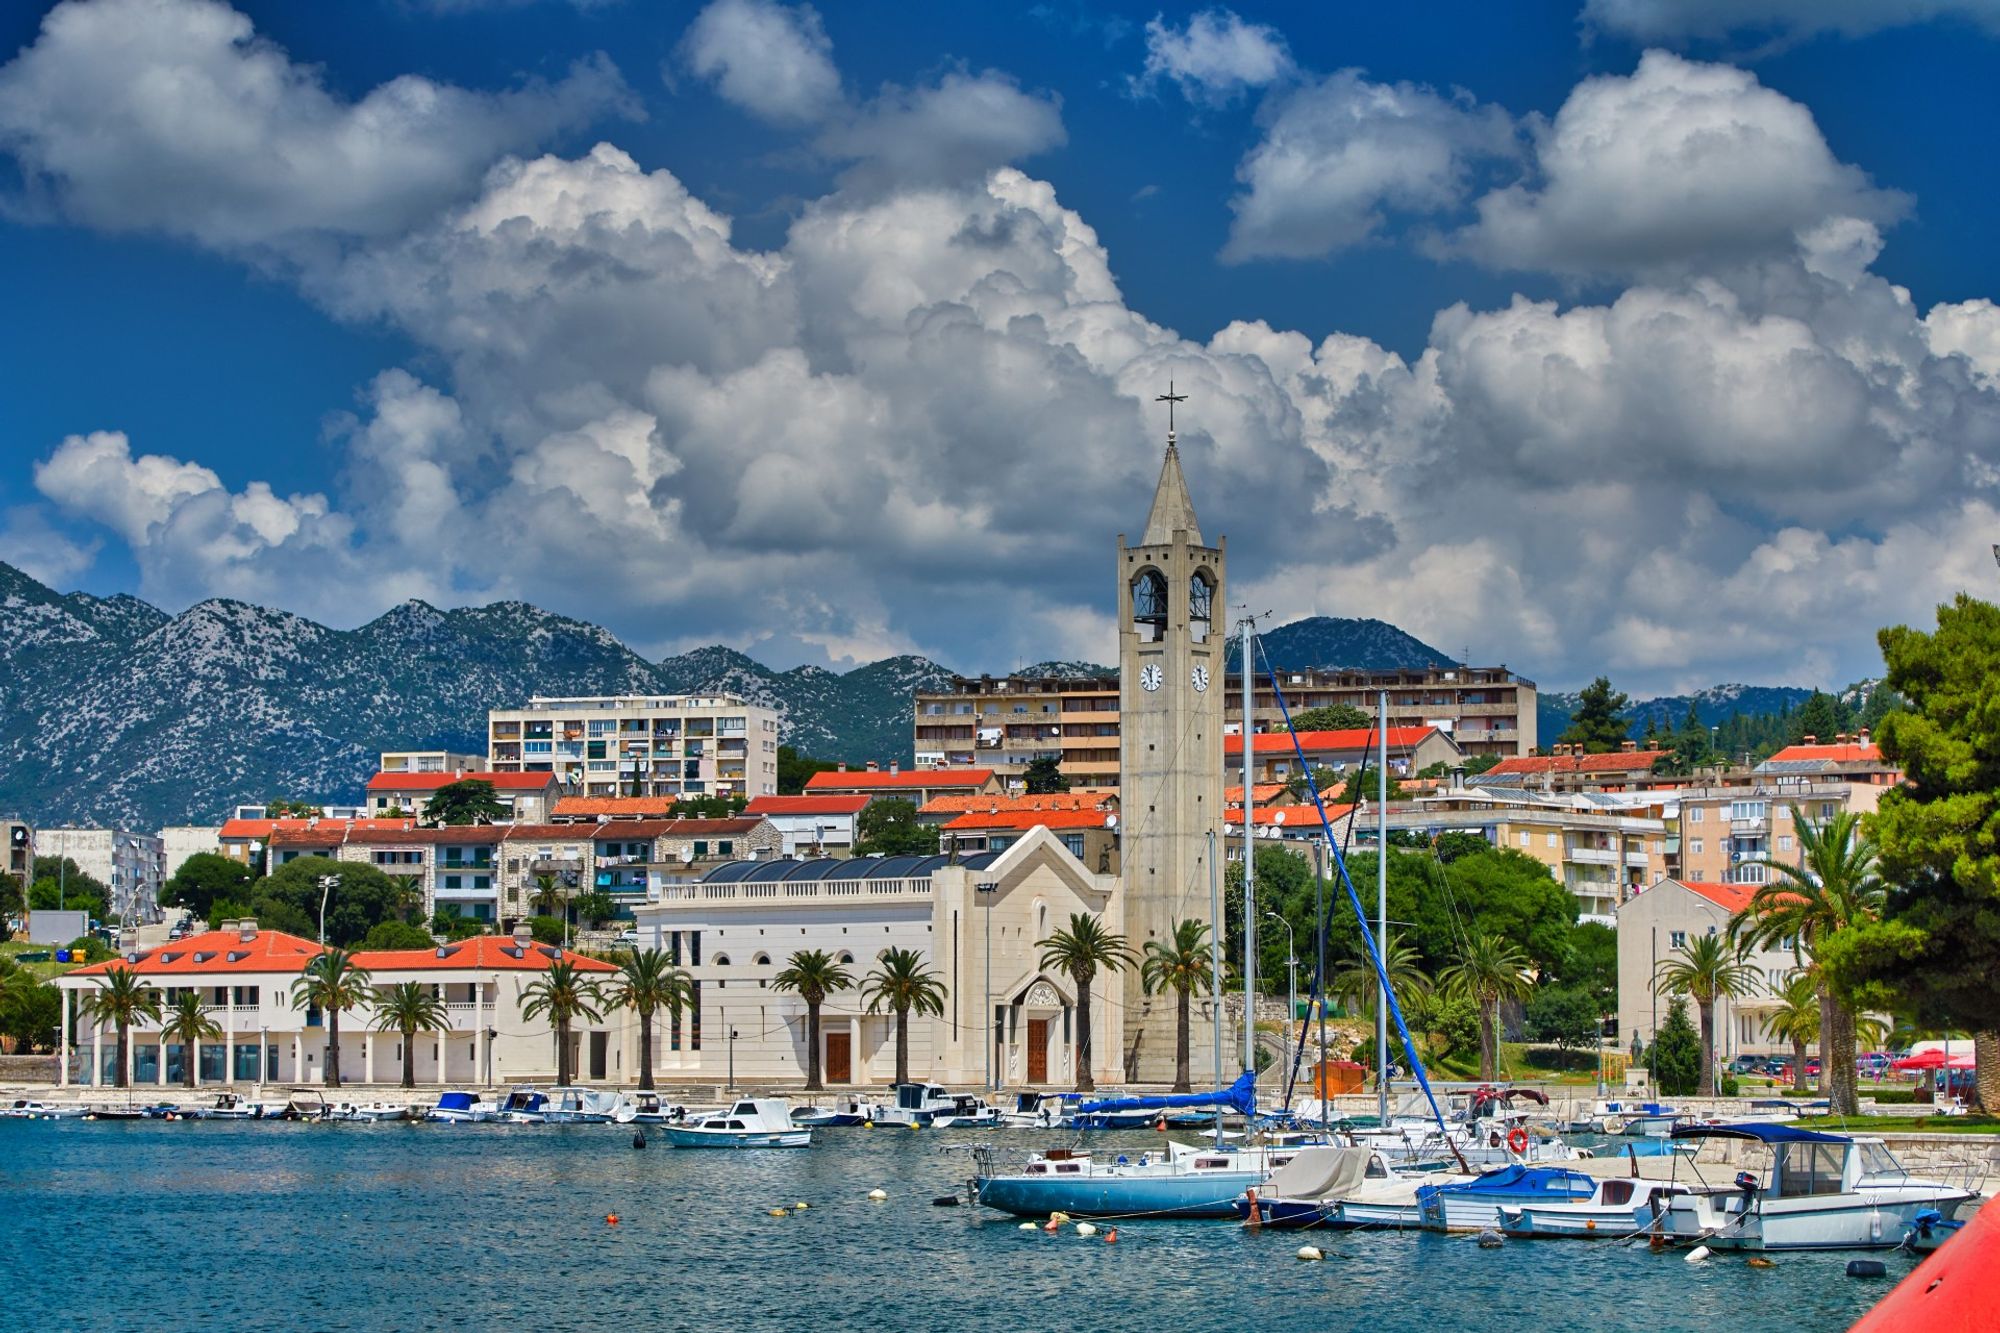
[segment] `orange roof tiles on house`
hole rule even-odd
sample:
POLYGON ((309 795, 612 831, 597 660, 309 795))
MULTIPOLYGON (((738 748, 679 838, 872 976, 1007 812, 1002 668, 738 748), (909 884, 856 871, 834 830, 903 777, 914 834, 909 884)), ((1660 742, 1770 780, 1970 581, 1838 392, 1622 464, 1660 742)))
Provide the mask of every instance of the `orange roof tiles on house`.
MULTIPOLYGON (((1268 826, 1304 827, 1313 830, 1320 829, 1319 808, 1308 803, 1303 804, 1272 806, 1252 809, 1253 825, 1268 826)), ((1326 814, 1329 821, 1340 821, 1353 811, 1354 805, 1327 803, 1326 814)), ((1225 823, 1241 827, 1243 810, 1239 807, 1225 813, 1225 823)))
POLYGON ((847 771, 825 771, 814 774, 806 783, 808 792, 833 792, 849 790, 897 790, 956 787, 977 788, 993 781, 992 769, 967 769, 932 769, 888 771, 851 770, 847 771))
POLYGON ((1022 830, 1038 827, 1061 828, 1105 828, 1112 813, 1104 811, 1080 810, 1005 810, 997 812, 969 812, 960 815, 941 826, 945 831, 1022 830))
POLYGON ((957 795, 932 797, 919 811, 923 814, 951 814, 980 811, 1093 810, 1111 810, 1116 808, 1116 798, 1110 794, 1093 791, 1012 795, 957 795))
POLYGON ((761 816, 744 816, 731 818, 686 818, 678 819, 613 821, 584 826, 590 830, 587 836, 593 840, 648 839, 666 836, 694 836, 737 835, 750 833, 764 822, 761 816))
POLYGON ((437 827, 418 827, 412 823, 400 828, 391 828, 356 825, 346 831, 345 842, 362 845, 387 845, 401 843, 436 845, 466 845, 499 843, 504 825, 453 825, 437 827))
MULTIPOLYGON (((764 795, 751 799, 744 812, 751 815, 851 815, 857 813, 869 803, 869 797, 861 794, 824 794, 820 795, 764 795)), ((943 799, 967 799, 963 798, 938 798, 943 799)))
POLYGON ((511 936, 486 935, 473 937, 432 949, 384 950, 359 950, 354 956, 356 963, 365 970, 386 972, 479 969, 545 971, 560 957, 581 971, 607 974, 617 971, 615 965, 554 946, 531 942, 522 949, 511 936))
POLYGON ((482 771, 425 773, 378 772, 369 779, 366 789, 372 792, 385 791, 435 791, 458 781, 475 780, 488 782, 498 791, 541 791, 558 782, 553 772, 523 773, 482 771))
MULTIPOLYGON (((1273 800, 1285 791, 1284 783, 1252 784, 1252 804, 1261 806, 1273 800)), ((1241 806, 1243 802, 1243 787, 1238 785, 1224 789, 1225 805, 1241 806)))
POLYGON ((1654 762, 1669 752, 1660 750, 1640 750, 1578 755, 1518 756, 1503 759, 1488 770, 1489 775, 1591 772, 1631 772, 1651 769, 1654 762))
MULTIPOLYGON (((1298 732, 1298 746, 1308 753, 1331 751, 1360 751, 1374 746, 1378 733, 1372 728, 1298 732)), ((1256 732, 1253 737, 1253 754, 1290 753, 1295 749, 1291 732, 1256 732)), ((1391 751, 1413 749, 1437 729, 1430 727, 1390 727, 1388 735, 1388 746, 1391 751)), ((1224 738, 1224 755, 1240 755, 1242 751, 1241 735, 1229 735, 1224 738)))
POLYGON ((555 818, 644 817, 666 817, 678 800, 673 797, 592 797, 569 796, 558 798, 551 813, 555 818))
POLYGON ((1769 763, 1811 761, 1845 763, 1880 763, 1884 761, 1879 746, 1872 743, 1847 742, 1849 743, 1801 744, 1786 746, 1770 756, 1769 763))
POLYGON ((323 950, 318 943, 273 930, 260 929, 245 942, 238 931, 211 930, 138 953, 135 963, 122 957, 76 969, 68 976, 99 976, 128 968, 140 976, 206 975, 216 973, 299 972, 323 950))
POLYGON ((347 839, 348 831, 344 824, 329 824, 321 827, 294 829, 277 829, 270 834, 269 841, 272 848, 316 847, 320 848, 341 846, 347 839))
POLYGON ((1674 882, 1734 914, 1744 910, 1760 886, 1683 881, 1674 882))
POLYGON ((218 840, 268 839, 274 832, 325 829, 396 830, 415 827, 415 821, 409 818, 332 819, 324 817, 311 818, 261 819, 230 819, 218 830, 218 840))

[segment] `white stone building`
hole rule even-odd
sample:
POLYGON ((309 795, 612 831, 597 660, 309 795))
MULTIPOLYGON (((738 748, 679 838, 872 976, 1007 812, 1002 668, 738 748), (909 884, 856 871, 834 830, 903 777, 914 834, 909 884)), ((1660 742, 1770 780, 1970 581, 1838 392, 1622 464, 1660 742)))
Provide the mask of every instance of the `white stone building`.
POLYGON ((746 806, 744 814, 768 819, 782 837, 782 855, 790 857, 850 855, 858 836, 857 824, 860 812, 869 804, 871 797, 860 794, 757 796, 746 806))
POLYGON ((495 774, 550 773, 580 794, 593 797, 755 796, 777 793, 778 712, 729 694, 703 696, 603 696, 530 699, 524 707, 489 710, 489 766, 495 774))
POLYGON ((84 873, 104 883, 110 891, 108 910, 123 916, 127 924, 158 921, 163 913, 157 898, 164 879, 164 841, 159 835, 104 828, 44 828, 36 830, 34 853, 37 857, 68 858, 84 873))
MULTIPOLYGON (((1731 917, 1749 903, 1758 886, 1689 882, 1664 877, 1617 907, 1619 1046, 1629 1050, 1635 1034, 1649 1047, 1659 1023, 1665 1019, 1672 996, 1655 993, 1653 980, 1660 968, 1688 943, 1705 934, 1726 935, 1731 917)), ((1744 959, 1760 980, 1755 994, 1717 1001, 1715 1047, 1717 1058, 1724 1062, 1740 1054, 1791 1055, 1790 1045, 1772 1036, 1764 1025, 1777 1004, 1776 993, 1799 963, 1789 947, 1752 950, 1744 959)), ((1688 1018, 1699 1026, 1699 1008, 1689 999, 1688 1018)))
POLYGON ((159 833, 162 849, 162 881, 172 878, 189 858, 198 854, 222 854, 221 831, 220 826, 168 826, 161 829, 159 833))

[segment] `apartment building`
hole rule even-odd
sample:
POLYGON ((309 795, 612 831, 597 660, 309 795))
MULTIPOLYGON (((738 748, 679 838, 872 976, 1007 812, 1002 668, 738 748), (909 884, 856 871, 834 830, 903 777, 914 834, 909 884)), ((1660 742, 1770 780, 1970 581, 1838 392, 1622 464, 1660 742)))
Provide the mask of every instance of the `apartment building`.
POLYGON ((159 835, 162 845, 162 872, 165 879, 171 879, 191 856, 199 854, 221 854, 220 826, 169 826, 161 828, 159 835))
POLYGON ((472 780, 489 783, 504 812, 501 819, 535 823, 547 819, 562 791, 556 775, 547 771, 509 772, 446 770, 431 772, 377 772, 367 783, 368 810, 373 817, 420 816, 431 799, 443 788, 461 781, 472 780))
POLYGON ((1119 778, 1119 682, 1115 675, 1068 677, 955 677, 943 691, 915 695, 915 762, 918 769, 990 768, 1008 789, 1020 789, 1030 764, 1051 758, 1074 786, 1117 787, 1119 778))
MULTIPOLYGON (((1387 693, 1390 728, 1429 727, 1449 734, 1466 755, 1528 756, 1537 746, 1537 688, 1535 683, 1503 667, 1435 666, 1376 670, 1325 669, 1278 671, 1286 705, 1294 715, 1305 709, 1344 704, 1375 716, 1381 693, 1387 693)), ((1268 673, 1260 673, 1255 681, 1253 731, 1280 731, 1286 724, 1268 673)), ((1232 673, 1228 682, 1228 718, 1240 720, 1241 677, 1232 673)))
POLYGON ((1690 881, 1753 886, 1767 882, 1772 874, 1765 861, 1799 865, 1797 815, 1815 826, 1843 810, 1871 813, 1886 786, 1815 777, 1769 776, 1741 772, 1716 776, 1703 784, 1684 786, 1673 793, 1677 807, 1678 857, 1675 863, 1675 877, 1690 881))
POLYGON ((778 712, 732 695, 701 696, 597 696, 574 698, 532 697, 524 707, 489 711, 489 763, 493 773, 550 773, 581 796, 602 797, 754 796, 777 793, 778 712))
MULTIPOLYGON (((1251 737, 1252 784, 1287 784, 1309 772, 1329 769, 1338 774, 1359 766, 1365 757, 1373 755, 1380 738, 1372 730, 1359 729, 1297 732, 1258 732, 1251 737)), ((1390 727, 1386 747, 1386 766, 1392 777, 1411 775, 1435 764, 1453 765, 1465 757, 1450 735, 1433 727, 1390 727)), ((1242 770, 1243 736, 1231 734, 1224 736, 1224 771, 1240 778, 1242 770)))
POLYGON ((1657 779, 1652 772, 1654 763, 1668 755, 1666 751, 1640 749, 1635 741, 1626 740, 1618 751, 1592 754, 1575 745, 1557 745, 1549 755, 1522 755, 1502 760, 1477 778, 1479 786, 1490 788, 1511 787, 1559 792, 1620 791, 1671 785, 1672 779, 1657 779))
POLYGON ((767 819, 782 837, 782 855, 788 857, 849 856, 858 837, 858 816, 872 798, 863 794, 803 794, 756 797, 745 806, 744 815, 767 819))
POLYGON ((104 828, 42 828, 34 834, 34 856, 70 859, 81 872, 105 884, 109 892, 108 910, 117 914, 128 925, 160 920, 159 891, 166 877, 164 842, 159 835, 104 828))
POLYGON ((418 773, 475 772, 487 769, 488 759, 484 754, 469 754, 446 750, 381 752, 378 772, 399 774, 418 773))
MULTIPOLYGON (((1628 1047, 1635 1037, 1649 1046, 1670 1005, 1670 997, 1657 994, 1654 985, 1660 966, 1698 937, 1727 933, 1731 918, 1748 904, 1754 887, 1664 877, 1626 900, 1617 911, 1620 1044, 1628 1047)), ((1774 946, 1750 950, 1743 961, 1755 970, 1759 984, 1746 996, 1718 998, 1715 1026, 1717 1060, 1725 1062, 1739 1054, 1790 1055, 1790 1045, 1774 1038, 1767 1028, 1768 1017, 1779 1005, 1777 993, 1799 962, 1786 941, 1777 941, 1774 946)), ((1689 1020, 1699 1023, 1699 1010, 1690 1002, 1689 1020)))

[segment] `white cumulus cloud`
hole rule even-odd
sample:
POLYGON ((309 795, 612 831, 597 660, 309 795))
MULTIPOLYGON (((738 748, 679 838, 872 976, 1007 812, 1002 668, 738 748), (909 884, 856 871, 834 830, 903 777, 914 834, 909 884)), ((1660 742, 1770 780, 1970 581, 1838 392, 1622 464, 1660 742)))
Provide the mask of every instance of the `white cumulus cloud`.
POLYGON ((1284 36, 1271 26, 1247 22, 1228 9, 1210 9, 1196 12, 1184 27, 1174 27, 1158 15, 1145 26, 1146 58, 1143 72, 1134 82, 1135 90, 1147 91, 1162 79, 1170 79, 1191 102, 1223 104, 1245 93, 1287 80, 1296 69, 1284 36))
POLYGON ((679 48, 686 66, 698 77, 713 83, 721 97, 763 119, 778 124, 795 125, 815 123, 838 108, 842 100, 840 77, 832 59, 832 45, 817 11, 810 5, 789 6, 770 0, 715 0, 699 12, 679 48))
POLYGON ((1853 37, 1884 29, 1950 17, 2000 31, 2000 0, 1585 0, 1583 21, 1594 29, 1647 42, 1688 38, 1720 38, 1739 33, 1795 38, 1829 31, 1853 37))

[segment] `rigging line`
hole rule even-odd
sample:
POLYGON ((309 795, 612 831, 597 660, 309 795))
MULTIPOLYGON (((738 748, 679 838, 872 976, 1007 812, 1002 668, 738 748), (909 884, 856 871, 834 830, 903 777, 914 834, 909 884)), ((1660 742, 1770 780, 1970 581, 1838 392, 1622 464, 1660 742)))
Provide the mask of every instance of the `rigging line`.
MULTIPOLYGON (((1386 967, 1374 940, 1367 930, 1367 918, 1347 870, 1345 858, 1339 855, 1323 799, 1315 789, 1313 797, 1329 847, 1334 848, 1340 880, 1357 920, 1361 924, 1363 937, 1408 1059, 1440 1130, 1449 1138, 1444 1119, 1387 976, 1386 967)), ((1265 653, 1264 659, 1287 730, 1303 768, 1306 761, 1276 670, 1265 653)), ((1377 1051, 1377 1061, 1383 1063, 1386 1052, 1377 1051)), ((1246 672, 1252 668, 1246 661, 1243 665, 1246 672)), ((1466 1165, 1460 1155, 1461 1167, 1466 1165)))

